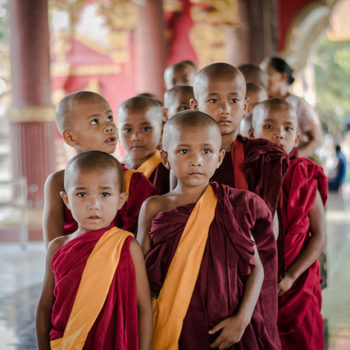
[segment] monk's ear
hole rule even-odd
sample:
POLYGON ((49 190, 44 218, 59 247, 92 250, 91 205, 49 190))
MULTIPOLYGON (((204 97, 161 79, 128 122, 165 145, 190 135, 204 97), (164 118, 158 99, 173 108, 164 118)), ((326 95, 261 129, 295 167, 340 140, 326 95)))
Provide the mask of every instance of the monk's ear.
POLYGON ((296 135, 295 142, 295 146, 296 148, 299 144, 300 138, 300 134, 298 133, 296 135))
POLYGON ((244 98, 244 106, 243 104, 244 115, 248 115, 248 102, 249 96, 248 98, 244 98))
POLYGON ((254 137, 254 129, 253 128, 249 128, 248 132, 249 138, 253 139, 254 137))
POLYGON ((122 206, 124 205, 128 198, 128 193, 126 192, 122 192, 120 193, 119 202, 117 208, 118 210, 121 209, 122 206))
POLYGON ((62 136, 65 142, 70 146, 74 147, 76 144, 75 136, 73 132, 69 130, 64 130, 62 134, 62 136))
POLYGON ((196 99, 192 98, 190 100, 190 108, 196 110, 198 110, 198 103, 196 99))
POLYGON ((168 154, 165 150, 161 150, 160 153, 161 158, 162 162, 163 165, 169 170, 171 169, 168 159, 168 154))
POLYGON ((223 149, 221 149, 219 153, 217 168, 219 168, 225 156, 225 150, 223 149))
POLYGON ((168 121, 168 108, 163 107, 162 109, 163 117, 163 121, 164 123, 168 121))
POLYGON ((64 191, 60 191, 60 195, 63 201, 67 207, 68 208, 70 209, 68 196, 66 192, 64 191))

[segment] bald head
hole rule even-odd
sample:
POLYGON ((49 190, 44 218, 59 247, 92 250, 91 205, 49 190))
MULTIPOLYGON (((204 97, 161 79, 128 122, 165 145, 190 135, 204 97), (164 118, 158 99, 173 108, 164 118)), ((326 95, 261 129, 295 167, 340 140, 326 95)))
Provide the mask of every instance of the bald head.
POLYGON ((81 173, 79 172, 93 171, 99 169, 109 170, 110 169, 115 170, 119 185, 120 190, 122 193, 123 185, 123 171, 121 166, 117 159, 111 155, 107 153, 99 151, 89 151, 78 154, 69 161, 65 170, 64 179, 64 186, 66 193, 71 185, 70 180, 74 177, 72 176, 81 173))
POLYGON ((140 95, 137 95, 123 102, 120 106, 118 110, 117 117, 118 120, 129 113, 135 112, 139 112, 146 113, 147 111, 152 109, 151 115, 153 120, 161 124, 163 117, 162 106, 160 105, 158 100, 140 95))
POLYGON ((229 64, 225 63, 215 63, 207 66, 202 69, 196 74, 194 82, 194 95, 197 100, 201 97, 202 89, 206 89, 208 85, 211 81, 216 81, 220 80, 225 81, 238 81, 241 83, 243 96, 245 96, 246 86, 244 77, 240 71, 235 67, 229 64))
POLYGON ((267 79, 268 81, 267 75, 259 66, 252 64, 243 64, 238 67, 238 68, 242 73, 245 78, 247 84, 248 83, 254 83, 261 86, 265 89, 267 88, 267 79))
POLYGON ((195 63, 189 60, 185 60, 187 61, 182 61, 175 64, 166 68, 164 72, 164 81, 167 91, 177 85, 192 85, 195 74, 198 69, 195 63))
POLYGON ((106 106, 109 106, 108 102, 100 95, 94 92, 88 91, 84 91, 80 91, 74 92, 64 97, 58 104, 56 108, 55 115, 57 126, 61 134, 65 130, 69 129, 74 121, 74 108, 78 105, 84 103, 92 103, 96 102, 101 103, 101 102, 106 104, 106 106))
POLYGON ((252 121, 252 126, 254 130, 262 117, 263 118, 271 111, 289 111, 290 120, 297 126, 298 125, 297 116, 295 110, 291 104, 286 101, 282 99, 277 98, 273 98, 259 103, 255 106, 253 110, 252 121))
POLYGON ((214 139, 219 141, 219 147, 221 144, 221 135, 220 130, 215 120, 208 115, 202 112, 195 110, 188 110, 179 113, 175 115, 170 119, 166 123, 163 132, 163 146, 166 151, 168 146, 172 141, 174 132, 184 133, 186 130, 191 129, 209 128, 214 130, 214 139))

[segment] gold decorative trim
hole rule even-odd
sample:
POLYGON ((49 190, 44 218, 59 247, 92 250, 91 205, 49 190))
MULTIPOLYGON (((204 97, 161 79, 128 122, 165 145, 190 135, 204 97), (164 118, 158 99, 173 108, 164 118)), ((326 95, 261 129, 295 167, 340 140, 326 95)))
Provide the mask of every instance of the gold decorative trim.
POLYGON ((52 63, 51 68, 51 73, 53 77, 79 76, 103 75, 118 74, 121 70, 120 66, 116 64, 102 65, 91 65, 77 66, 75 67, 68 64, 56 63, 52 63))
POLYGON ((32 107, 14 108, 10 108, 6 113, 6 119, 10 122, 50 122, 55 120, 55 110, 53 107, 41 106, 30 106, 32 107))

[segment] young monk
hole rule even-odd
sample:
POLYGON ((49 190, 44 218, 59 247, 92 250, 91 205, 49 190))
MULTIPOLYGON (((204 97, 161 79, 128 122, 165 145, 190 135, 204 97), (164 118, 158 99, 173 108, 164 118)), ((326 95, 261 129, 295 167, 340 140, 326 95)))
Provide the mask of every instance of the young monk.
POLYGON ((278 325, 283 349, 315 349, 323 349, 323 321, 321 313, 321 297, 320 270, 317 258, 325 247, 326 241, 326 228, 324 208, 327 197, 327 180, 321 167, 306 158, 298 157, 296 148, 299 140, 297 115, 293 107, 286 100, 272 99, 256 105, 253 114, 253 125, 252 136, 265 138, 283 147, 290 157, 290 164, 283 183, 280 211, 280 234, 278 239, 280 280, 278 285, 279 299, 279 306, 278 325))
POLYGON ((170 187, 169 182, 169 170, 162 164, 158 148, 161 142, 161 133, 162 129, 163 113, 162 109, 156 101, 142 96, 135 96, 122 103, 118 110, 117 116, 119 137, 122 145, 126 153, 123 163, 127 169, 133 169, 144 174, 158 189, 161 194, 168 192, 170 187))
MULTIPOLYGON (((210 115, 218 124, 222 137, 222 147, 226 152, 223 161, 210 180, 236 188, 249 190, 259 195, 265 202, 273 214, 277 205, 283 178, 287 165, 287 154, 278 146, 266 140, 261 139, 251 140, 238 135, 239 126, 246 109, 246 102, 245 98, 246 84, 243 76, 237 68, 225 63, 216 63, 205 67, 197 73, 194 83, 194 90, 195 100, 190 101, 192 108, 197 109, 210 115)), ((265 277, 259 300, 263 313, 268 332, 274 347, 279 349, 280 343, 277 325, 278 308, 277 283, 277 265, 273 260, 276 255, 276 240, 274 235, 261 234, 257 233, 254 237, 264 269, 265 277)))
POLYGON ((267 93, 265 89, 259 85, 252 83, 246 83, 246 92, 247 108, 246 115, 241 121, 239 134, 245 137, 249 137, 249 129, 251 128, 252 118, 251 114, 252 114, 253 109, 256 104, 268 99, 267 93))
MULTIPOLYGON (((55 115, 58 128, 65 142, 70 146, 74 148, 77 153, 93 150, 103 151, 111 154, 115 151, 117 142, 116 129, 113 119, 112 111, 108 103, 101 95, 88 91, 79 91, 68 95, 61 100, 57 106, 55 115)), ((44 240, 46 245, 55 238, 64 234, 69 234, 77 231, 77 224, 72 216, 70 211, 64 204, 60 196, 60 192, 64 190, 64 170, 59 170, 50 175, 47 179, 45 185, 45 198, 43 224, 43 228, 44 240)), ((134 232, 137 230, 137 221, 140 208, 144 200, 150 196, 156 194, 157 190, 142 174, 129 171, 124 171, 125 185, 125 191, 130 193, 126 202, 123 207, 119 210, 115 219, 115 224, 119 227, 134 232)))
POLYGON ((164 81, 166 89, 167 91, 177 85, 193 85, 193 80, 196 73, 198 69, 195 63, 189 60, 185 60, 187 61, 182 61, 175 64, 166 68, 164 72, 164 81))
POLYGON ((178 85, 165 92, 164 97, 164 106, 166 109, 167 120, 173 116, 177 113, 186 110, 191 109, 190 104, 190 100, 194 98, 193 91, 193 87, 189 85, 178 85))
POLYGON ((245 97, 246 89, 246 84, 243 76, 237 68, 225 63, 215 63, 205 67, 197 73, 194 83, 194 91, 195 99, 191 101, 191 108, 199 110, 208 114, 218 123, 222 137, 222 145, 226 153, 222 163, 213 176, 212 180, 237 188, 247 189, 261 196, 271 210, 275 211, 284 173, 287 166, 287 156, 281 148, 268 141, 260 139, 256 140, 251 140, 238 136, 240 122, 247 108, 245 97))
POLYGON ((76 155, 69 163, 65 171, 64 189, 61 193, 62 198, 71 211, 78 225, 77 231, 70 235, 58 237, 50 243, 47 254, 45 275, 43 287, 37 310, 36 323, 38 346, 39 350, 48 349, 145 349, 151 350, 152 314, 150 292, 141 248, 130 233, 114 226, 113 222, 117 211, 125 202, 127 195, 123 190, 123 171, 118 161, 112 156, 106 153, 97 151, 90 151, 76 155))
POLYGON ((238 68, 241 72, 243 75, 245 79, 247 84, 249 83, 253 83, 258 85, 264 88, 265 89, 267 89, 268 85, 268 77, 266 73, 258 66, 253 64, 243 64, 239 66, 238 67, 238 68))
POLYGON ((263 269, 252 237, 258 232, 264 235, 273 236, 271 225, 271 213, 261 198, 252 193, 209 182, 212 175, 223 159, 224 152, 221 148, 221 140, 220 131, 215 121, 207 115, 198 111, 184 111, 174 116, 165 124, 162 158, 164 164, 173 171, 178 180, 177 187, 168 194, 149 198, 142 207, 139 222, 139 238, 143 244, 144 253, 148 251, 146 263, 152 294, 156 298, 153 303, 154 317, 153 349, 207 349, 211 348, 228 349, 275 349, 267 331, 260 306, 255 307, 263 279, 263 269))

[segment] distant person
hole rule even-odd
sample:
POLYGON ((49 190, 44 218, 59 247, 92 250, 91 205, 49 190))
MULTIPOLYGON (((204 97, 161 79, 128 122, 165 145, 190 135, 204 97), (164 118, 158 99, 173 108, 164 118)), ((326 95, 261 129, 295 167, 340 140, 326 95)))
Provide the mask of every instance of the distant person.
POLYGON ((336 168, 329 174, 328 187, 329 191, 335 192, 337 191, 341 191, 343 183, 345 182, 347 165, 347 160, 345 155, 342 151, 340 145, 336 145, 336 157, 338 161, 336 168))
POLYGON ((259 66, 252 64, 243 64, 237 67, 240 70, 244 77, 247 84, 249 83, 253 83, 258 85, 264 88, 265 89, 267 89, 268 84, 267 79, 268 81, 267 75, 259 66))
POLYGON ((185 60, 187 61, 182 61, 175 64, 166 68, 164 72, 164 82, 167 91, 177 85, 193 85, 194 77, 198 69, 195 63, 189 60, 185 60))
POLYGON ((142 251, 132 234, 114 226, 113 222, 118 210, 122 207, 127 197, 127 193, 123 191, 123 171, 119 162, 112 156, 104 152, 90 151, 79 154, 69 161, 64 176, 64 189, 61 193, 62 199, 71 210, 74 218, 78 225, 76 231, 70 235, 58 237, 50 243, 47 251, 45 276, 36 316, 36 327, 39 350, 52 349, 101 349, 105 350, 122 349, 139 349, 150 350, 152 335, 152 311, 150 290, 142 251))
POLYGON ((190 104, 190 100, 194 98, 193 87, 189 85, 177 85, 171 89, 166 91, 164 95, 164 106, 166 110, 167 119, 169 119, 173 116, 179 112, 186 110, 191 109, 190 104))
POLYGON ((312 107, 302 98, 294 95, 289 92, 289 86, 294 83, 293 70, 286 61, 278 57, 271 57, 267 63, 266 71, 268 75, 268 93, 270 97, 283 99, 290 103, 295 109, 297 114, 300 137, 298 148, 299 156, 312 157, 316 161, 315 151, 318 147, 322 146, 323 140, 321 125, 318 115, 312 107))

